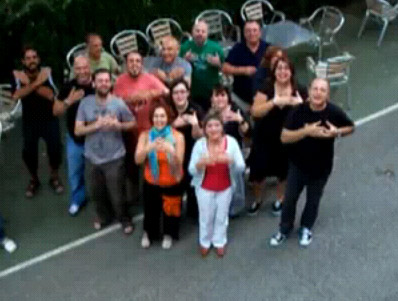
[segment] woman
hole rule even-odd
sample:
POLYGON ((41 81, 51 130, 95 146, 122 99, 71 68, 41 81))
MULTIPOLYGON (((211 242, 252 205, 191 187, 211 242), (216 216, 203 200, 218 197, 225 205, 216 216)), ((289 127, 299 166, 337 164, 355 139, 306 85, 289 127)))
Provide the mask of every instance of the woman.
POLYGON ((199 233, 200 251, 203 257, 207 255, 211 246, 215 246, 218 257, 224 256, 227 239, 228 213, 235 186, 233 173, 243 173, 245 166, 244 160, 237 142, 233 137, 224 134, 223 125, 223 121, 219 113, 212 111, 203 120, 204 136, 195 143, 189 166, 189 171, 193 177, 192 184, 195 188, 199 209, 199 233))
POLYGON ((173 129, 170 124, 171 120, 171 114, 169 108, 166 104, 160 102, 154 104, 150 111, 150 119, 152 126, 150 130, 142 133, 139 138, 135 155, 136 164, 145 164, 144 173, 144 185, 143 189, 144 207, 144 231, 141 242, 142 248, 149 248, 153 240, 160 238, 160 230, 162 227, 163 233, 162 249, 167 249, 171 248, 173 239, 178 239, 179 229, 179 219, 181 212, 181 201, 182 195, 180 183, 183 175, 182 169, 182 165, 184 154, 184 139, 181 133, 173 129), (161 219, 163 223, 161 228, 160 223, 161 219))
POLYGON ((188 83, 184 80, 178 80, 171 85, 170 90, 170 105, 176 117, 172 124, 184 137, 185 145, 185 150, 183 164, 184 176, 182 181, 184 190, 186 192, 187 200, 187 216, 197 219, 198 213, 197 203, 194 191, 190 183, 192 179, 188 172, 188 166, 194 144, 196 140, 203 135, 203 132, 199 121, 203 119, 203 113, 201 107, 190 101, 189 98, 190 92, 188 83))
POLYGON ((262 202, 262 187, 266 177, 275 175, 278 179, 277 190, 277 200, 273 203, 272 210, 275 216, 279 216, 281 212, 281 208, 283 200, 285 183, 287 172, 288 161, 285 149, 280 140, 281 131, 285 119, 291 108, 303 102, 303 99, 307 99, 307 92, 305 88, 297 87, 294 77, 295 74, 293 65, 286 57, 277 59, 271 72, 269 80, 264 85, 256 94, 253 105, 251 109, 251 114, 255 120, 255 124, 253 134, 252 149, 250 157, 250 179, 253 183, 254 193, 255 200, 249 209, 249 214, 253 215, 257 213, 262 202))
POLYGON ((288 56, 286 52, 281 47, 277 46, 269 46, 265 52, 260 64, 260 66, 254 76, 253 86, 254 96, 258 90, 264 85, 264 82, 272 69, 273 69, 275 63, 277 59, 282 58, 288 58, 288 56))

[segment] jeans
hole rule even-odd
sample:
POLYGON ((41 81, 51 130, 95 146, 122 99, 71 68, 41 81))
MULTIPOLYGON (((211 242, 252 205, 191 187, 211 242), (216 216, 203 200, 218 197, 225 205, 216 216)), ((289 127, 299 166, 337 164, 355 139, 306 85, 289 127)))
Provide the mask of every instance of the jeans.
POLYGON ((84 154, 84 144, 80 144, 75 142, 73 138, 69 135, 67 135, 66 140, 67 161, 68 169, 68 177, 69 185, 71 190, 70 205, 74 204, 80 206, 86 201, 85 181, 84 176, 85 161, 84 154))
POLYGON ((285 196, 282 209, 282 213, 280 227, 280 232, 288 235, 293 228, 295 218, 297 202, 302 191, 306 186, 307 194, 307 200, 302 214, 300 223, 301 227, 305 227, 311 229, 313 226, 317 217, 320 200, 322 196, 324 188, 327 182, 329 175, 324 175, 317 177, 312 177, 302 171, 296 166, 290 163, 289 166, 285 196))
POLYGON ((232 198, 232 188, 230 187, 222 191, 211 191, 204 189, 201 187, 196 187, 196 193, 199 209, 199 240, 201 247, 208 248, 212 245, 217 248, 220 248, 225 246, 227 242, 227 229, 229 221, 229 209, 232 198))

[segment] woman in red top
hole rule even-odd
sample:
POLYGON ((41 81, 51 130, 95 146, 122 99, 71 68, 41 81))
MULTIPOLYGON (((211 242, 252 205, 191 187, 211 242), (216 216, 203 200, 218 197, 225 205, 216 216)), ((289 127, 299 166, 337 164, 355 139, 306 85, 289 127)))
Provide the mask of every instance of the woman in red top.
POLYGON ((144 187, 143 191, 144 203, 144 232, 141 242, 142 248, 148 248, 154 239, 160 238, 160 229, 163 228, 163 237, 162 248, 169 249, 172 245, 173 238, 178 240, 179 226, 179 220, 181 213, 181 207, 182 189, 180 183, 183 175, 182 168, 182 164, 184 156, 185 143, 182 134, 171 128, 170 124, 171 120, 170 111, 167 105, 161 102, 153 106, 150 112, 150 120, 153 126, 149 131, 145 131, 140 135, 135 155, 136 164, 145 164, 144 173, 144 187), (161 228, 160 225, 160 220, 164 221, 161 228))

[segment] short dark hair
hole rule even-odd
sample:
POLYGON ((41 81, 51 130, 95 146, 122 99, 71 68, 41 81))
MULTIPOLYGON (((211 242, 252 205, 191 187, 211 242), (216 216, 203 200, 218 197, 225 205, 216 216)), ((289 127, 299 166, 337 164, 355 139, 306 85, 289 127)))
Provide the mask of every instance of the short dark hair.
POLYGON ((274 84, 276 80, 276 78, 275 74, 279 63, 282 62, 286 63, 289 67, 291 74, 290 83, 293 90, 293 91, 297 90, 297 85, 295 79, 295 69, 293 64, 288 58, 282 57, 280 58, 278 58, 273 67, 269 79, 271 84, 274 84))
POLYGON ((133 54, 137 54, 138 55, 143 59, 143 55, 138 51, 136 50, 132 50, 134 51, 131 51, 126 54, 125 55, 125 59, 127 62, 128 57, 133 54))
POLYGON ((163 108, 165 110, 167 117, 167 124, 169 125, 172 123, 173 119, 173 115, 171 111, 170 106, 162 100, 155 100, 152 104, 149 111, 149 121, 152 127, 153 125, 153 119, 155 111, 159 108, 163 108))
MULTIPOLYGON (((170 89, 169 87, 170 93, 167 99, 167 102, 171 109, 174 116, 173 117, 179 116, 178 115, 177 109, 174 103, 172 95, 173 95, 173 91, 177 85, 181 84, 184 85, 188 92, 190 92, 190 87, 188 83, 185 79, 181 78, 174 81, 170 84, 170 89)), ((189 97, 188 99, 188 103, 190 101, 189 97)))
POLYGON ((38 51, 32 46, 33 45, 27 44, 23 46, 21 52, 21 58, 24 58, 26 53, 26 52, 31 51, 33 51, 37 53, 38 55, 38 51))
POLYGON ((102 38, 100 34, 94 32, 90 32, 86 34, 85 39, 85 41, 88 45, 90 38, 95 37, 97 37, 101 39, 102 41, 102 38))
POLYGON ((218 83, 220 84, 217 84, 213 87, 212 92, 213 93, 217 95, 222 93, 226 93, 228 98, 228 102, 230 105, 232 100, 231 98, 231 96, 232 98, 230 89, 226 86, 222 84, 218 83))
POLYGON ((272 45, 273 46, 268 46, 265 52, 261 61, 260 65, 265 68, 271 68, 270 64, 272 59, 279 51, 282 52, 282 57, 284 57, 288 58, 288 56, 285 50, 282 48, 278 46, 272 45))
POLYGON ((98 74, 106 73, 108 74, 110 79, 112 79, 112 75, 110 71, 111 70, 109 70, 105 68, 100 68, 96 70, 95 70, 92 76, 92 79, 94 82, 98 74))
POLYGON ((217 111, 213 109, 210 109, 208 113, 205 116, 202 122, 203 126, 203 131, 206 138, 207 138, 206 131, 206 127, 209 121, 210 122, 212 120, 216 120, 220 122, 222 126, 223 130, 223 135, 225 134, 223 126, 223 120, 221 115, 220 112, 217 111))

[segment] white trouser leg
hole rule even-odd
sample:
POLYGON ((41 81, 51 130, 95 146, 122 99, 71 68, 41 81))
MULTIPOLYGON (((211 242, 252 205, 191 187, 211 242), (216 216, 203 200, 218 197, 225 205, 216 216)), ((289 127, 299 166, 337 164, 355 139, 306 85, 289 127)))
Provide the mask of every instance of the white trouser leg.
POLYGON ((204 189, 199 186, 196 190, 196 195, 198 204, 199 214, 199 241, 201 246, 205 248, 210 248, 213 235, 213 229, 216 210, 216 202, 214 197, 215 193, 204 189))
POLYGON ((232 198, 232 187, 220 192, 216 192, 215 195, 216 211, 214 223, 214 232, 212 240, 213 247, 220 248, 225 246, 227 242, 227 230, 229 219, 229 209, 232 198))

